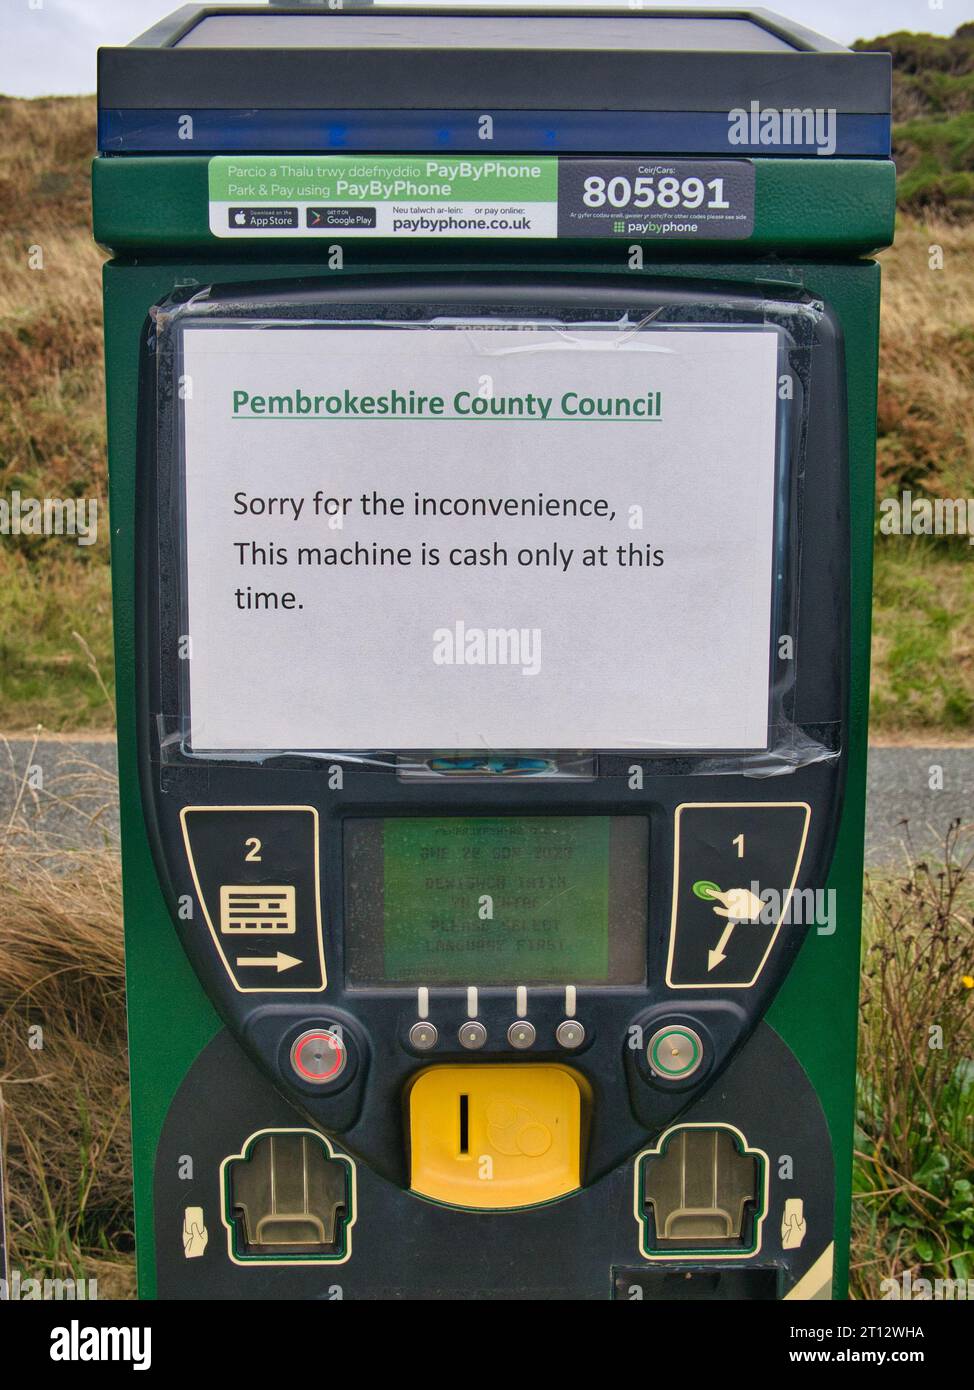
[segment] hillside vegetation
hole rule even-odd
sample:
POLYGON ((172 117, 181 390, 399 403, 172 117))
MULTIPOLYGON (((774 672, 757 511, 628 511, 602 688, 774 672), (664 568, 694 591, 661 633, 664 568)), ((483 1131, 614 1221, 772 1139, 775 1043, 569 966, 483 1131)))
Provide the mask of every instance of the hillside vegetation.
POLYGON ((898 167, 900 207, 915 216, 933 212, 944 218, 967 219, 974 215, 974 22, 962 25, 951 38, 901 32, 854 45, 858 50, 890 52, 893 56, 894 156, 898 167))
MULTIPOLYGON (((919 222, 901 218, 895 247, 883 255, 884 287, 878 427, 877 487, 880 497, 912 492, 917 497, 967 498, 974 495, 974 224, 919 222), (942 248, 943 270, 930 269, 930 247, 942 248)), ((872 735, 910 739, 968 739, 974 731, 974 557, 968 537, 877 536, 875 550, 872 735)))
POLYGON ((54 730, 110 726, 113 713, 91 668, 92 656, 108 679, 112 669, 101 323, 100 268, 102 255, 91 242, 89 167, 94 140, 95 102, 89 99, 0 100, 0 381, 0 496, 17 490, 25 497, 98 497, 100 509, 98 544, 83 548, 60 537, 6 536, 0 540, 0 731, 21 729, 41 723, 54 730))

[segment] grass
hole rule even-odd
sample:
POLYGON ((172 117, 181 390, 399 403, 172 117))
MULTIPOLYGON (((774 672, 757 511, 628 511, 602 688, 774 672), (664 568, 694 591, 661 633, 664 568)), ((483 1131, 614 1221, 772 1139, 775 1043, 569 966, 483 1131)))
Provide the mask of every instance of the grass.
POLYGON ((968 496, 972 488, 971 460, 974 455, 974 295, 974 228, 932 220, 920 223, 900 217, 895 245, 881 256, 884 281, 878 421, 877 485, 880 496, 893 495, 908 487, 941 497, 968 496), (942 248, 944 269, 931 269, 931 247, 942 248))
POLYGON ((111 684, 112 651, 101 324, 100 253, 91 241, 89 164, 94 141, 94 98, 29 101, 0 100, 0 377, 0 496, 16 490, 24 497, 96 497, 99 502, 99 538, 95 546, 83 547, 58 537, 6 536, 0 546, 0 729, 11 731, 42 725, 56 731, 111 728, 114 714, 94 673, 86 648, 111 684))
POLYGON ((39 724, 52 731, 111 729, 114 724, 114 709, 93 673, 85 648, 93 651, 101 670, 112 672, 110 572, 97 558, 85 565, 59 555, 41 568, 0 548, 0 592, 4 597, 0 615, 0 726, 10 731, 39 724))
POLYGON ((867 883, 860 1037, 856 1164, 854 1178, 852 1286, 854 1297, 876 1299, 881 1281, 910 1271, 914 1278, 974 1280, 974 864, 971 828, 955 824, 947 834, 942 864, 914 863, 899 878, 875 877, 867 883))
POLYGON ((99 1297, 134 1297, 129 1118, 119 860, 111 816, 115 795, 114 778, 81 758, 39 792, 15 776, 9 750, 0 740, 0 782, 5 782, 15 809, 0 827, 0 1110, 5 1149, 11 1267, 27 1278, 97 1278, 99 1297), (78 848, 82 826, 91 848, 78 848))
MULTIPOLYGON (((910 154, 902 153, 899 163, 898 194, 901 205, 918 214, 935 211, 944 216, 969 218, 974 212, 974 114, 967 111, 936 123, 917 119, 896 128, 896 139, 910 154)), ((972 93, 968 85, 967 97, 972 93)))
POLYGON ((974 718, 974 570, 974 555, 964 543, 948 549, 943 541, 929 542, 922 538, 884 538, 877 546, 876 561, 873 651, 875 656, 871 695, 873 732, 894 732, 900 739, 967 738, 974 718))
MULTIPOLYGON (((882 255, 884 276, 877 456, 877 490, 880 498, 911 492, 933 498, 974 497, 974 295, 974 228, 943 222, 922 223, 901 219, 895 247, 882 255), (943 248, 943 270, 930 269, 930 247, 943 248)), ((871 731, 874 737, 969 739, 974 732, 974 552, 965 538, 881 536, 877 530, 875 552, 874 623, 871 731)))

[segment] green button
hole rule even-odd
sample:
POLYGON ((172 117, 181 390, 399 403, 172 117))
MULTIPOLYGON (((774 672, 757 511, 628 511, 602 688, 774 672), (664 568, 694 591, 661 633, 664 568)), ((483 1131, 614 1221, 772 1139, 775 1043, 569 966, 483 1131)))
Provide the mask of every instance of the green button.
POLYGON ((658 1031, 651 1039, 647 1051, 648 1060, 653 1070, 662 1076, 675 1079, 687 1077, 697 1070, 702 1060, 703 1051, 700 1037, 692 1029, 681 1027, 668 1027, 658 1031))
POLYGON ((692 892, 696 896, 704 901, 711 901, 721 893, 719 886, 710 881, 704 880, 698 880, 692 886, 692 892))

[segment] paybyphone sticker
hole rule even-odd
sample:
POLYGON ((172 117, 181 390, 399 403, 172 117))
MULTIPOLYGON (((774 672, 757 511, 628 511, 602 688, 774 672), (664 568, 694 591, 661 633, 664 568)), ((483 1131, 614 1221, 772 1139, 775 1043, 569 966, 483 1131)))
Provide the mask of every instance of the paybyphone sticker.
POLYGON ((212 234, 219 238, 260 237, 370 236, 390 239, 471 238, 553 239, 557 238, 723 240, 748 238, 754 230, 755 169, 747 160, 584 159, 547 156, 217 156, 209 162, 209 223, 212 234))

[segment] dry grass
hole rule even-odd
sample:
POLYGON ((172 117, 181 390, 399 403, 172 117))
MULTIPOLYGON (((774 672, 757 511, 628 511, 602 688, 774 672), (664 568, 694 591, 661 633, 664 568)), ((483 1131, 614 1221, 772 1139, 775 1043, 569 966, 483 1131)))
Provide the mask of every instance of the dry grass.
POLYGON ((0 365, 6 383, 0 420, 9 484, 79 495, 93 487, 103 496, 106 482, 103 423, 104 393, 101 332, 100 259, 87 234, 80 230, 61 234, 37 227, 30 232, 36 239, 25 244, 23 235, 7 231, 0 240, 0 365), (31 255, 43 257, 42 268, 31 268, 31 255))
MULTIPOLYGON (((905 490, 936 498, 974 498, 974 227, 941 222, 921 223, 900 219, 896 245, 881 256, 884 269, 877 474, 878 496, 896 496, 905 490), (933 247, 943 248, 943 270, 930 268, 933 247)), ((974 569, 968 538, 877 536, 874 611, 872 730, 880 736, 970 738, 974 733, 974 569)))
POLYGON ((64 494, 105 490, 100 268, 103 257, 91 240, 89 163, 94 149, 95 106, 92 98, 31 101, 0 100, 0 348, 0 369, 5 385, 0 424, 0 463, 7 486, 47 486, 64 494))
POLYGON ((40 224, 46 230, 79 231, 89 213, 88 162, 94 153, 97 108, 95 96, 42 98, 31 101, 0 97, 0 205, 4 210, 4 222, 13 229, 25 231, 40 224))
POLYGON ((8 749, 0 741, 0 776, 13 809, 0 828, 0 1085, 9 1208, 11 1265, 26 1277, 97 1278, 100 1297, 133 1295, 130 1149, 119 862, 111 815, 115 792, 113 777, 81 759, 38 793, 14 775, 8 749))
POLYGON ((917 486, 933 496, 966 497, 972 489, 972 461, 974 452, 974 240, 971 227, 940 222, 923 224, 900 218, 895 246, 883 254, 884 285, 879 406, 878 482, 881 495, 917 486), (930 269, 930 247, 943 247, 944 269, 930 269))

